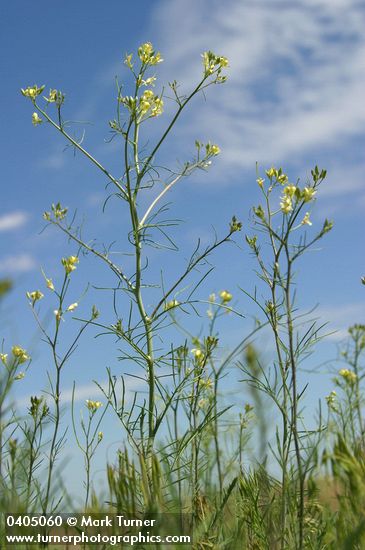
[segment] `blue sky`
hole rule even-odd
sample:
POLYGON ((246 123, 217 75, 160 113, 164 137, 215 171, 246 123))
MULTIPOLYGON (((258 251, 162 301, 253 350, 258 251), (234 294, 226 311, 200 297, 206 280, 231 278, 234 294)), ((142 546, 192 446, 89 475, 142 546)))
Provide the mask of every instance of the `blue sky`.
MULTIPOLYGON (((18 342, 30 349, 34 358, 31 371, 16 391, 21 399, 45 386, 45 370, 49 367, 47 351, 37 341, 37 334, 25 297, 25 292, 42 286, 41 267, 56 280, 61 276, 60 258, 76 251, 61 235, 51 228, 42 233, 42 212, 58 200, 85 217, 85 233, 107 243, 126 232, 126 212, 113 203, 103 216, 101 208, 105 195, 105 180, 92 166, 65 146, 61 138, 45 125, 35 128, 31 124, 32 105, 20 95, 19 88, 38 83, 66 92, 66 117, 81 122, 74 130, 79 138, 85 128, 85 146, 116 173, 122 163, 115 143, 108 143, 108 122, 115 114, 115 74, 122 80, 127 74, 122 62, 126 52, 134 51, 142 41, 151 40, 166 60, 157 68, 160 83, 176 79, 188 90, 201 74, 201 53, 208 48, 230 59, 227 84, 207 90, 206 98, 198 97, 177 127, 158 160, 172 167, 192 156, 195 139, 216 141, 223 151, 208 173, 195 175, 172 192, 172 214, 185 220, 180 236, 176 233, 184 258, 199 237, 207 243, 215 231, 223 234, 233 213, 249 226, 249 208, 259 200, 254 163, 266 168, 273 164, 283 167, 291 179, 305 181, 315 163, 329 171, 312 216, 314 231, 326 216, 334 220, 335 228, 321 243, 321 250, 308 255, 298 274, 301 304, 308 309, 317 303, 320 317, 338 331, 313 361, 316 366, 325 357, 335 357, 337 344, 349 324, 364 321, 364 289, 359 280, 365 272, 364 260, 365 160, 364 156, 365 8, 357 0, 253 1, 176 0, 132 3, 110 0, 106 3, 91 1, 65 2, 60 6, 40 0, 36 4, 25 2, 0 4, 2 62, 2 125, 1 136, 2 164, 0 216, 0 277, 11 276, 16 287, 2 307, 1 327, 6 349, 18 342)), ((254 288, 253 265, 241 236, 240 247, 228 247, 214 256, 215 271, 202 291, 202 296, 229 287, 243 312, 254 312, 237 288, 254 288)), ((65 376, 65 400, 75 378, 78 384, 80 401, 94 394, 92 379, 104 380, 106 365, 121 373, 111 341, 86 341, 75 355, 65 376)), ((77 301, 88 282, 103 287, 111 281, 108 273, 87 258, 80 263, 69 300, 77 301)), ((91 289, 79 307, 83 314, 95 302, 110 323, 110 296, 91 289)), ((331 389, 330 375, 313 376, 310 403, 314 407, 317 399, 331 389)), ((152 259, 172 281, 180 262, 152 251, 152 259)), ((226 328, 226 345, 236 343, 247 326, 230 324, 226 328)), ((50 297, 42 303, 43 313, 53 310, 50 297)), ((163 118, 151 129, 150 140, 158 134, 163 118)), ((72 335, 72 328, 66 326, 65 337, 72 335)), ((167 119, 172 109, 167 105, 167 119)))

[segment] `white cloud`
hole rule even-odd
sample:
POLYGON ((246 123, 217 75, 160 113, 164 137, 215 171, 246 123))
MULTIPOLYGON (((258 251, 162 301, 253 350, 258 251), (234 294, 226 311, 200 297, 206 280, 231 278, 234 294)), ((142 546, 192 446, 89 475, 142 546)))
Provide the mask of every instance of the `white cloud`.
POLYGON ((10 213, 0 216, 0 232, 5 231, 13 230, 18 228, 22 226, 27 222, 28 218, 28 213, 21 211, 15 211, 10 213))
POLYGON ((7 272, 11 274, 26 272, 33 270, 36 266, 35 259, 30 255, 26 253, 17 255, 7 256, 1 259, 0 260, 0 272, 7 272))
POLYGON ((363 303, 350 303, 339 306, 320 306, 316 311, 323 322, 329 322, 325 330, 329 332, 336 331, 328 337, 332 340, 340 341, 347 337, 348 332, 347 328, 356 323, 364 323, 364 307, 363 303))
MULTIPOLYGON (((271 163, 300 162, 305 154, 310 153, 316 158, 319 153, 338 151, 350 147, 349 141, 364 136, 365 106, 362 98, 365 85, 365 12, 355 0, 313 0, 294 3, 284 2, 244 2, 232 0, 226 2, 182 0, 164 1, 158 3, 153 20, 154 31, 158 30, 160 35, 158 46, 166 59, 165 67, 161 66, 163 75, 193 85, 200 72, 199 54, 208 48, 230 59, 229 80, 225 85, 209 90, 207 104, 196 101, 189 123, 180 127, 180 134, 192 138, 206 136, 221 144, 223 151, 220 176, 230 168, 237 172, 238 168, 253 167, 256 160, 262 164, 271 163)), ((347 192, 346 187, 337 187, 336 192, 347 192)))

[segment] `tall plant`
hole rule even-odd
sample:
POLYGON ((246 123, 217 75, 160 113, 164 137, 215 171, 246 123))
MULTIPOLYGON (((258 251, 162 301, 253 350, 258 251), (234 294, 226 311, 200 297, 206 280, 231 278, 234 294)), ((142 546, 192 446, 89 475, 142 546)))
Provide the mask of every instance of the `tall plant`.
POLYGON ((245 237, 257 263, 259 276, 266 288, 267 299, 263 302, 257 290, 249 296, 259 307, 270 327, 274 342, 275 358, 271 376, 263 369, 258 373, 249 368, 249 363, 242 365, 251 386, 264 392, 273 400, 281 415, 281 428, 276 430, 276 447, 273 452, 281 470, 281 494, 280 501, 281 549, 286 548, 288 544, 295 544, 295 548, 302 549, 305 544, 305 501, 306 483, 316 445, 310 444, 304 426, 301 403, 306 386, 300 387, 299 366, 320 337, 320 328, 315 321, 305 320, 296 308, 295 266, 298 260, 332 228, 332 222, 326 220, 319 231, 313 231, 310 215, 310 208, 315 200, 318 189, 326 176, 326 171, 315 167, 311 172, 311 179, 305 186, 301 186, 299 181, 292 183, 282 169, 271 168, 266 171, 266 178, 258 177, 257 182, 263 197, 263 203, 253 209, 254 226, 260 234, 245 237))
POLYGON ((117 81, 116 117, 109 125, 114 137, 122 141, 123 168, 120 175, 114 175, 97 160, 69 131, 69 124, 64 117, 64 93, 52 88, 47 96, 42 96, 45 87, 31 86, 22 90, 22 94, 31 100, 34 110, 32 121, 36 127, 45 122, 55 129, 78 151, 97 167, 115 188, 114 198, 120 199, 129 215, 129 243, 134 265, 130 273, 114 260, 108 250, 101 250, 84 239, 79 229, 67 217, 67 209, 58 204, 44 215, 46 221, 60 229, 84 252, 96 256, 115 276, 115 292, 124 291, 129 302, 129 316, 122 320, 117 311, 114 323, 104 324, 91 320, 94 324, 124 343, 123 358, 131 359, 144 370, 147 387, 147 399, 127 405, 124 392, 120 403, 116 395, 115 382, 111 374, 107 397, 122 423, 145 471, 150 501, 155 498, 154 459, 156 437, 172 404, 184 385, 189 381, 190 372, 186 374, 173 390, 165 388, 160 371, 176 363, 178 352, 176 348, 161 353, 156 337, 172 310, 194 303, 192 290, 181 302, 176 298, 189 275, 218 247, 231 239, 232 234, 241 229, 241 224, 233 218, 225 235, 204 249, 198 244, 181 274, 174 280, 161 285, 156 303, 150 306, 146 299, 149 291, 147 245, 158 246, 157 234, 162 235, 173 245, 168 228, 176 222, 164 219, 165 208, 162 202, 168 192, 182 180, 200 169, 206 170, 220 150, 216 144, 195 142, 196 153, 193 159, 184 163, 180 169, 161 168, 156 161, 161 149, 183 112, 195 96, 211 85, 224 83, 227 77, 222 73, 228 64, 228 59, 208 51, 203 54, 203 74, 195 86, 187 95, 180 94, 177 81, 169 83, 170 93, 175 104, 175 111, 158 138, 146 149, 145 123, 162 115, 167 95, 164 91, 156 92, 157 77, 152 73, 163 60, 160 53, 148 42, 140 45, 136 58, 131 54, 126 55, 124 62, 131 77, 131 95, 123 95, 123 86, 117 81))

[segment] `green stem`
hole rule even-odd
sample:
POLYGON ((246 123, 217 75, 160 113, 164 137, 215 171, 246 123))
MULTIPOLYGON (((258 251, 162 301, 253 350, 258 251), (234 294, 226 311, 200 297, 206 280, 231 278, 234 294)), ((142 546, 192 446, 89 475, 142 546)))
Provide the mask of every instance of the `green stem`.
POLYGON ((303 473, 299 434, 298 433, 298 403, 297 380, 297 366, 295 357, 294 336, 291 299, 290 293, 291 289, 291 271, 292 265, 287 244, 285 246, 288 263, 287 268, 287 283, 285 289, 285 293, 287 320, 287 327, 289 342, 289 355, 291 371, 292 401, 291 429, 293 437, 298 471, 299 483, 299 506, 298 510, 299 530, 299 550, 303 550, 304 538, 304 492, 305 476, 303 473))

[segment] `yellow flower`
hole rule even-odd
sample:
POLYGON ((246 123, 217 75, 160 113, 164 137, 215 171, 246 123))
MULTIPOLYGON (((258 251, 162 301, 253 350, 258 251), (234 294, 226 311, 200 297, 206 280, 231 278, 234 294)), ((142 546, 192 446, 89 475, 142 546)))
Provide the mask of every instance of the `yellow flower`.
POLYGON ((163 101, 161 98, 157 97, 156 97, 154 101, 154 105, 152 109, 151 114, 153 116, 158 116, 162 114, 163 110, 163 101))
POLYGON ((13 356, 17 359, 19 364, 21 364, 29 360, 29 357, 26 351, 22 348, 18 346, 13 346, 12 348, 12 352, 13 356))
POLYGON ((223 303, 227 303, 231 301, 232 299, 232 294, 230 293, 226 290, 222 290, 219 294, 220 297, 223 303))
POLYGON ((151 56, 150 60, 150 64, 153 65, 155 65, 163 61, 162 57, 161 56, 160 52, 157 52, 155 55, 151 56))
POLYGON ((124 62, 130 69, 133 68, 132 60, 133 54, 126 54, 124 62))
POLYGON ((142 99, 143 100, 147 100, 147 101, 155 97, 153 96, 155 95, 152 90, 146 90, 143 92, 142 99))
POLYGON ((278 172, 276 168, 274 167, 269 168, 271 169, 266 170, 266 175, 271 179, 276 176, 278 172))
POLYGON ((33 304, 33 306, 35 302, 43 298, 44 297, 43 293, 38 290, 37 291, 27 292, 26 294, 29 300, 31 300, 33 304))
POLYGON ((70 307, 69 305, 66 311, 71 311, 71 312, 75 310, 78 306, 78 303, 77 302, 70 304, 70 307))
POLYGON ((32 123, 35 127, 36 126, 42 123, 42 119, 39 117, 38 113, 34 112, 32 115, 32 123))
POLYGON ((49 94, 48 98, 46 98, 48 102, 55 102, 57 99, 58 95, 58 91, 55 89, 51 89, 49 93, 49 94))
POLYGON ((292 204, 292 199, 289 197, 291 196, 283 196, 281 201, 280 203, 280 207, 283 213, 286 214, 290 213, 291 212, 293 207, 292 204))
POLYGON ((283 185, 284 184, 288 182, 288 177, 287 175, 282 173, 277 176, 277 181, 281 184, 283 185))
POLYGON ((265 181, 263 178, 258 178, 256 181, 260 188, 262 189, 265 181))
POLYGON ((197 348, 193 348, 191 351, 191 352, 196 360, 200 362, 204 360, 204 353, 201 349, 197 348))
POLYGON ((217 57, 217 61, 220 65, 222 67, 227 67, 229 62, 227 57, 221 56, 219 57, 217 57))
POLYGON ((357 374, 352 371, 348 369, 340 369, 339 374, 345 381, 351 385, 354 384, 357 379, 357 374))
POLYGON ((56 204, 52 204, 51 209, 56 219, 62 221, 65 217, 68 211, 68 210, 67 206, 66 208, 62 207, 61 203, 59 202, 56 204))
POLYGON ((101 406, 102 408, 102 403, 99 401, 86 400, 86 405, 88 409, 91 413, 95 413, 101 406))
POLYGON ((309 187, 305 187, 302 191, 302 193, 301 195, 304 202, 309 202, 313 198, 316 193, 316 192, 313 188, 309 187))
POLYGON ((2 363, 6 366, 7 364, 7 360, 8 354, 2 353, 0 353, 0 359, 2 363))
POLYGON ((23 372, 19 372, 14 378, 14 380, 19 381, 17 380, 21 380, 25 377, 25 373, 23 372))
POLYGON ((145 114, 150 109, 151 105, 148 101, 146 101, 142 100, 140 104, 140 110, 142 114, 145 114))
POLYGON ((308 212, 307 211, 301 223, 303 225, 307 225, 311 226, 312 224, 312 222, 310 220, 310 213, 308 212))
POLYGON ((57 309, 55 309, 54 312, 53 312, 56 318, 56 321, 60 321, 61 317, 62 317, 62 313, 61 310, 57 309))
POLYGON ((335 390, 332 390, 329 395, 328 395, 325 397, 327 404, 329 407, 334 404, 337 395, 335 390))
POLYGON ((50 89, 50 91, 48 97, 43 96, 45 100, 49 103, 56 103, 59 107, 63 104, 65 97, 65 95, 60 91, 56 89, 50 89))
POLYGON ((180 303, 179 301, 174 299, 166 303, 164 308, 165 310, 166 311, 173 308, 174 308, 181 304, 180 303))
POLYGON ((23 96, 28 97, 33 100, 35 100, 37 96, 41 94, 45 87, 44 85, 39 88, 38 87, 37 85, 33 85, 35 86, 24 88, 26 89, 21 89, 21 92, 23 96))
POLYGON ((209 141, 205 146, 206 151, 206 155, 207 157, 212 156, 217 156, 220 152, 220 148, 219 146, 215 144, 211 144, 209 141))
POLYGON ((151 77, 150 77, 145 80, 142 79, 141 84, 145 86, 150 86, 148 85, 154 86, 155 80, 156 82, 156 78, 157 77, 153 76, 151 77))
POLYGON ((76 256, 71 256, 67 258, 62 258, 61 262, 67 274, 69 274, 76 269, 76 266, 79 262, 79 258, 76 256))
POLYGON ((102 441, 103 437, 103 433, 104 432, 100 431, 98 433, 98 442, 100 443, 102 441))
POLYGON ((53 291, 55 290, 55 289, 52 279, 50 279, 46 278, 46 284, 47 288, 53 291))
POLYGON ((283 190, 284 195, 285 195, 291 198, 294 197, 297 187, 293 185, 287 185, 283 190))

